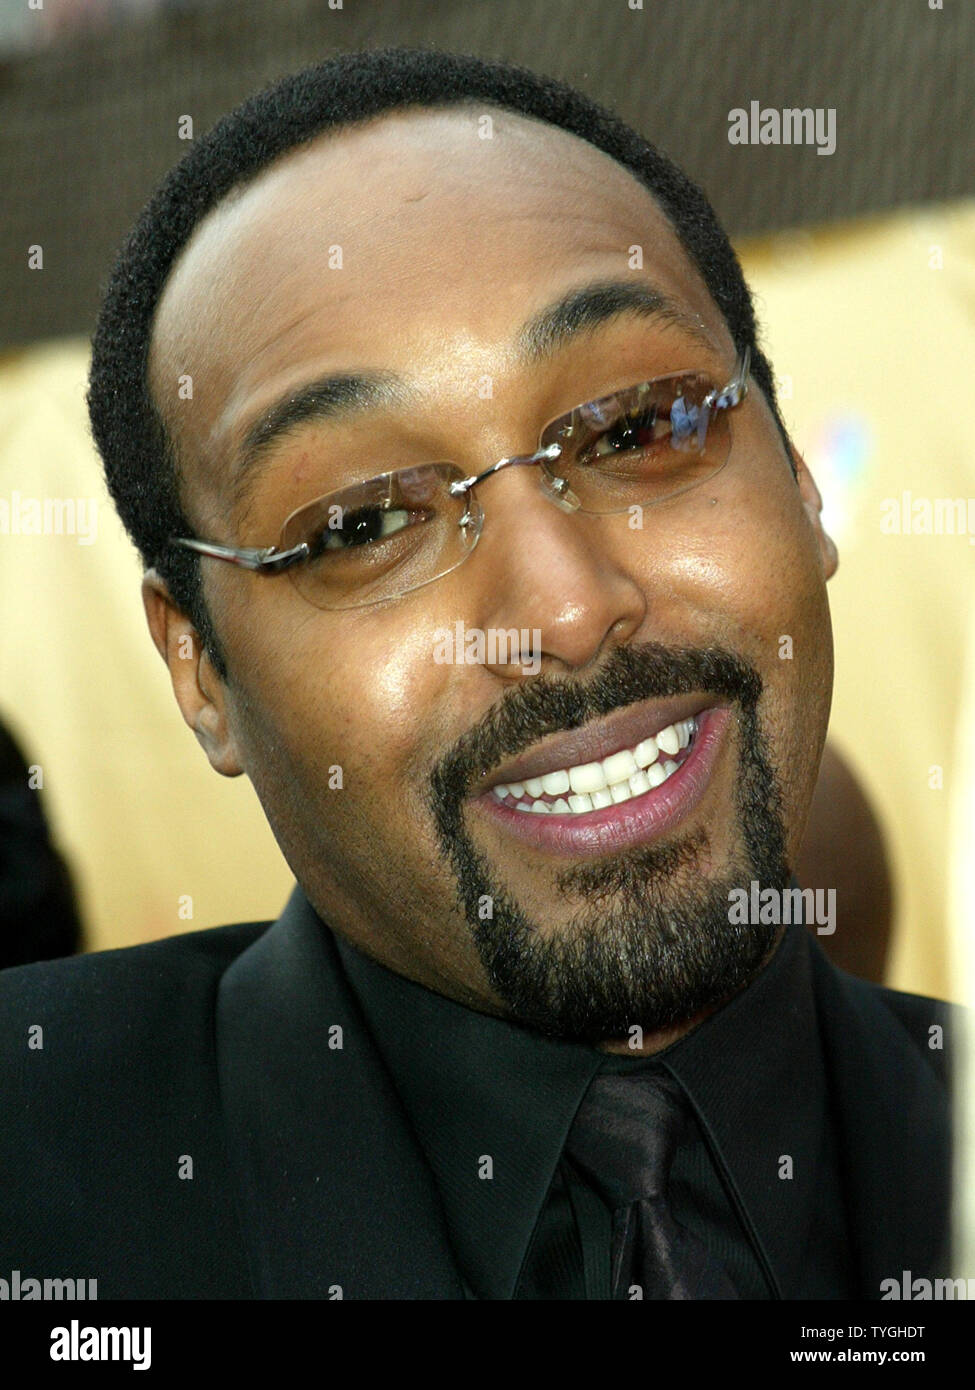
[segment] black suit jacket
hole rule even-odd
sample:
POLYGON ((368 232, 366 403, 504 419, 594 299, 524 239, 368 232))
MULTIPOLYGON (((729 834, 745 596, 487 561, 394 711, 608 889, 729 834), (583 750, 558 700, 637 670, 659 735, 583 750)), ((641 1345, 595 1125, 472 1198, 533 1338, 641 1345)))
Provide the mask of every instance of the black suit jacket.
MULTIPOLYGON (((297 887, 278 922, 232 926, 0 973, 0 1277, 97 1279, 98 1298, 255 1298, 461 1299, 469 1295, 451 1253, 436 1186, 344 977, 333 940, 297 887), (328 1045, 335 1024, 343 1028, 342 1051, 328 1045)), ((835 969, 815 943, 813 979, 839 1133, 863 1298, 878 1298, 884 1278, 949 1276, 948 1262, 950 1005, 873 986, 835 969), (930 1047, 933 1026, 944 1028, 944 1047, 930 1047)))

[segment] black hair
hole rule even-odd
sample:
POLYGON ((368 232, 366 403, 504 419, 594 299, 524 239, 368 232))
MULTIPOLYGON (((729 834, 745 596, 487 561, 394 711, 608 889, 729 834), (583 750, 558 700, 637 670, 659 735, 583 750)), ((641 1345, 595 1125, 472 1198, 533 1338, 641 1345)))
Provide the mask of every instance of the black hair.
POLYGON ((199 139, 159 185, 123 244, 110 275, 94 331, 87 401, 93 436, 104 463, 107 483, 121 518, 147 566, 157 568, 177 605, 189 616, 221 677, 228 676, 226 661, 203 597, 199 556, 169 543, 172 536, 195 534, 180 501, 180 459, 149 392, 147 366, 155 310, 170 271, 200 221, 235 187, 245 184, 278 157, 326 132, 404 107, 435 108, 476 101, 549 123, 585 140, 623 165, 648 189, 664 212, 726 321, 738 351, 751 349, 751 373, 766 397, 788 451, 788 436, 778 411, 772 371, 759 347, 752 299, 735 252, 704 193, 667 157, 609 110, 565 84, 516 65, 421 48, 387 48, 341 54, 279 80, 239 105, 199 139))

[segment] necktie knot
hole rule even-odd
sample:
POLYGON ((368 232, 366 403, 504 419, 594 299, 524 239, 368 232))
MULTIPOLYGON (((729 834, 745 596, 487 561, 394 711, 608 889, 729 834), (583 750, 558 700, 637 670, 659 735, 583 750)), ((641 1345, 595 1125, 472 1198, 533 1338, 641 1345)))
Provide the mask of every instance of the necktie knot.
POLYGON ((671 1168, 690 1109, 680 1085, 663 1069, 639 1071, 629 1075, 599 1075, 593 1080, 579 1108, 566 1143, 566 1153, 603 1198, 612 1211, 612 1244, 610 1254, 610 1280, 614 1298, 638 1296, 653 1299, 734 1299, 738 1296, 726 1272, 697 1237, 674 1219, 666 1196, 671 1168))
POLYGON ((604 1075, 596 1077, 589 1087, 572 1126, 566 1146, 568 1154, 612 1206, 664 1197, 675 1152, 687 1117, 686 1103, 678 1085, 667 1073, 646 1071, 628 1075, 604 1075))

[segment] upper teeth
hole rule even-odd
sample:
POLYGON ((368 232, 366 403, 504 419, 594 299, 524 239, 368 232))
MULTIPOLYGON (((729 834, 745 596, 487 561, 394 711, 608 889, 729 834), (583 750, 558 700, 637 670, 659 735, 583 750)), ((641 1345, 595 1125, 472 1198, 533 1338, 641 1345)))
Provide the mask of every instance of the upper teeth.
POLYGON ((688 718, 666 727, 654 737, 646 738, 631 748, 618 751, 601 760, 557 770, 521 783, 500 784, 491 789, 499 800, 514 796, 520 810, 580 814, 624 801, 660 785, 678 765, 668 759, 661 763, 657 754, 675 755, 689 744, 696 725, 696 718, 688 718), (554 802, 539 800, 544 796, 560 798, 554 802))

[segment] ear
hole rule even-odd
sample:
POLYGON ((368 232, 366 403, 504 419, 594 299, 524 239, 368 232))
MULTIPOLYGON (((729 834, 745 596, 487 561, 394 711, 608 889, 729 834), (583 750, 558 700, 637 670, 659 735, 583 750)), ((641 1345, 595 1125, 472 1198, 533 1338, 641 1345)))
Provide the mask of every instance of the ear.
POLYGON ((241 775, 244 769, 228 719, 224 686, 190 620, 174 602, 165 583, 153 568, 143 574, 142 595, 150 632, 156 647, 168 667, 176 700, 185 721, 194 732, 214 769, 223 775, 230 777, 241 775))
POLYGON ((789 446, 797 473, 797 481, 802 501, 817 541, 826 579, 830 579, 838 568, 838 553, 835 543, 823 528, 821 514, 823 505, 821 496, 811 473, 803 458, 794 447, 789 446))

